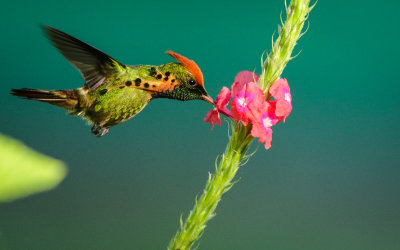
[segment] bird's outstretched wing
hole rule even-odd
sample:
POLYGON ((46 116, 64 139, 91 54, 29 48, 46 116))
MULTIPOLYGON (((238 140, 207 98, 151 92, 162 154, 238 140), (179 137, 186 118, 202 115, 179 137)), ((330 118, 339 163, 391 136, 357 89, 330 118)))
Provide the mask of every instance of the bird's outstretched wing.
POLYGON ((126 67, 125 65, 117 61, 110 56, 91 46, 59 30, 48 26, 42 26, 46 35, 51 42, 61 53, 65 58, 81 72, 82 76, 86 82, 87 87, 91 90, 95 89, 101 85, 105 80, 108 77, 114 73, 122 72, 126 67))

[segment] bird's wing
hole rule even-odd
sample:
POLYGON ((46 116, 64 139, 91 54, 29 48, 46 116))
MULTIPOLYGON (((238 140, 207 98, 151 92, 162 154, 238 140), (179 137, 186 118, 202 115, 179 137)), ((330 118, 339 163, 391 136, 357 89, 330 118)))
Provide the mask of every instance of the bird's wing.
POLYGON ((57 29, 47 26, 43 26, 46 35, 51 42, 61 53, 65 58, 81 72, 82 76, 86 82, 87 87, 91 90, 95 89, 101 85, 105 80, 108 77, 115 73, 123 71, 126 67, 125 65, 118 62, 110 56, 91 46, 57 29))

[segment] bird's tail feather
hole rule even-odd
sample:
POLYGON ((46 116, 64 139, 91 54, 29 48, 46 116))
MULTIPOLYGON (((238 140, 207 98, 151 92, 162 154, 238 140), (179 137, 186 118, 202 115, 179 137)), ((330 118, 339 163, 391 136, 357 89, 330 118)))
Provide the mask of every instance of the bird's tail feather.
POLYGON ((11 93, 12 95, 28 99, 35 100, 48 103, 54 105, 67 109, 69 111, 74 111, 78 105, 79 99, 77 91, 73 90, 58 90, 54 91, 50 90, 43 90, 35 89, 24 88, 20 89, 11 89, 11 93))

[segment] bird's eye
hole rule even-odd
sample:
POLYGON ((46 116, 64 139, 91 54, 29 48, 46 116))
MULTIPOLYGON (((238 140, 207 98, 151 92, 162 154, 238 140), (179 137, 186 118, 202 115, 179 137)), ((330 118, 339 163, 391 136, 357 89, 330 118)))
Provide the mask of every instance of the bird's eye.
POLYGON ((196 85, 196 81, 192 78, 189 78, 188 81, 187 81, 190 86, 192 86, 196 85))

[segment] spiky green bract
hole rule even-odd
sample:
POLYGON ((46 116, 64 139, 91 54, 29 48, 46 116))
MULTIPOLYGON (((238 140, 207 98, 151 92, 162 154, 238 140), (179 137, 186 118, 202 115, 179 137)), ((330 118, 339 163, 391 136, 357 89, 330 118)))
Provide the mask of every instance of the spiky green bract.
MULTIPOLYGON (((234 183, 233 180, 240 166, 243 165, 250 156, 245 155, 253 138, 250 134, 251 128, 251 124, 246 127, 239 125, 232 125, 233 132, 229 142, 214 175, 210 174, 206 186, 200 199, 196 199, 194 207, 183 225, 182 218, 180 228, 175 236, 171 241, 168 248, 170 250, 186 250, 191 248, 196 241, 200 238, 208 220, 215 216, 214 212, 223 194, 231 188, 234 183)), ((279 30, 279 36, 275 42, 271 52, 268 57, 263 63, 262 73, 259 82, 264 92, 267 92, 272 83, 280 76, 285 66, 290 59, 293 49, 301 35, 301 30, 308 15, 313 7, 309 7, 309 0, 292 0, 288 8, 286 8, 287 14, 286 22, 283 24, 283 28, 279 30)))
POLYGON ((249 127, 245 127, 241 125, 237 125, 231 122, 230 121, 233 132, 224 154, 222 156, 214 175, 210 174, 206 186, 200 199, 196 199, 194 208, 190 213, 184 225, 182 223, 178 232, 173 240, 171 241, 168 249, 177 249, 184 250, 189 249, 193 244, 201 235, 206 225, 206 222, 214 216, 214 212, 221 198, 222 194, 229 190, 235 182, 232 182, 240 166, 240 164, 246 157, 246 153, 253 138, 249 132, 249 127))
POLYGON ((278 38, 273 42, 271 51, 264 62, 262 57, 262 72, 259 80, 259 84, 263 91, 267 93, 272 84, 279 78, 288 62, 293 59, 292 52, 298 40, 306 31, 302 34, 301 32, 310 12, 315 5, 309 7, 310 0, 292 0, 287 8, 286 0, 285 0, 286 14, 286 20, 284 24, 281 16, 281 21, 282 27, 278 25, 278 38))

